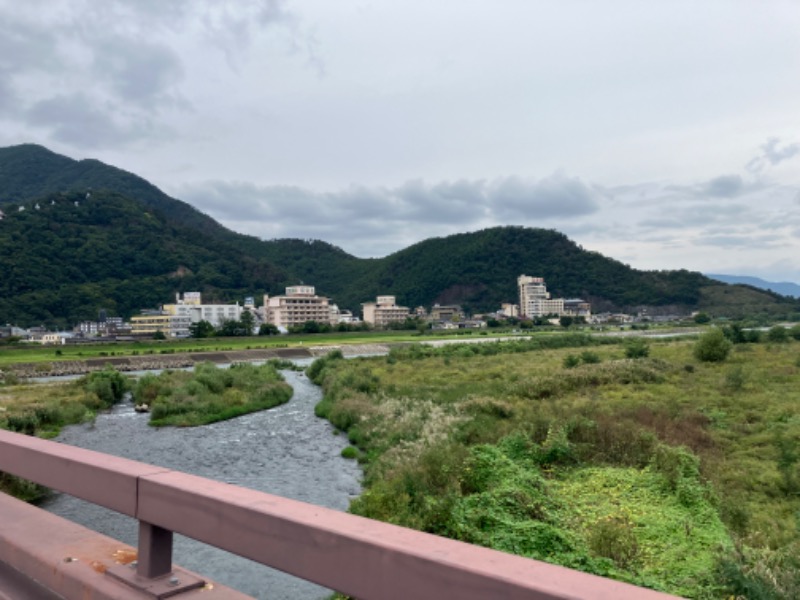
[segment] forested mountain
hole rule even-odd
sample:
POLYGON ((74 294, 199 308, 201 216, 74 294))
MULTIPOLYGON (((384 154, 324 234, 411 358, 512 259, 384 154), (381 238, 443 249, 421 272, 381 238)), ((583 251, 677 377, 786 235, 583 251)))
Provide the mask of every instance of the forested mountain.
MULTIPOLYGON (((584 249, 557 231, 517 227, 503 227, 427 240, 381 259, 359 259, 326 242, 289 239, 266 241, 232 232, 184 202, 169 197, 142 178, 94 160, 75 161, 33 144, 0 149, 0 206, 6 214, 0 222, 0 324, 63 326, 95 317, 99 308, 127 318, 141 309, 171 301, 177 291, 199 290, 209 299, 231 302, 253 295, 282 293, 284 286, 304 282, 342 307, 360 314, 360 305, 380 294, 395 294, 399 303, 409 306, 457 303, 472 311, 496 310, 502 302, 516 302, 516 279, 521 273, 544 277, 553 296, 587 298, 599 309, 623 309, 643 306, 714 310, 717 302, 729 314, 739 313, 739 297, 734 288, 713 282, 697 272, 644 272, 584 249)), ((748 288, 747 310, 795 312, 797 304, 781 296, 748 288)))
POLYGON ((13 207, 24 201, 52 193, 77 191, 110 190, 140 202, 150 208, 158 209, 169 223, 189 227, 208 233, 226 236, 231 233, 211 218, 184 202, 171 198, 149 182, 133 174, 93 159, 77 161, 55 153, 41 146, 30 144, 0 148, 0 206, 13 207))
POLYGON ((159 212, 114 192, 97 191, 50 194, 20 205, 0 221, 0 321, 26 325, 43 323, 56 326, 65 326, 84 319, 95 319, 99 309, 106 309, 110 314, 127 316, 137 313, 140 308, 155 307, 172 299, 177 291, 201 289, 211 298, 226 300, 276 287, 289 277, 270 262, 245 255, 238 249, 218 240, 211 244, 209 237, 191 228, 172 224, 159 212))

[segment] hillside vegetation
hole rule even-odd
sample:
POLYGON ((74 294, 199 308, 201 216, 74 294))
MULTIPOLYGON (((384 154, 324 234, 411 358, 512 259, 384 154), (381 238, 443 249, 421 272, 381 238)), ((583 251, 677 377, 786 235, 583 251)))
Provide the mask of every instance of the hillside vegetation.
POLYGON ((695 358, 696 341, 655 342, 634 353, 631 347, 572 336, 523 342, 447 346, 439 349, 413 346, 395 350, 387 357, 341 360, 334 354, 313 364, 307 372, 324 387, 324 399, 316 411, 348 434, 365 468, 365 491, 350 507, 358 514, 606 576, 692 598, 791 599, 800 595, 800 493, 800 427, 796 392, 800 379, 800 347, 797 342, 737 344, 726 361, 708 362, 695 358))
POLYGON ((76 161, 32 144, 0 149, 0 204, 7 216, 0 223, 0 324, 64 326, 96 315, 99 308, 127 318, 141 309, 170 301, 176 291, 197 290, 218 301, 241 301, 245 295, 282 294, 285 286, 306 281, 343 308, 360 314, 360 305, 380 294, 394 294, 401 305, 461 304, 467 311, 492 311, 517 299, 516 278, 521 274, 543 276, 555 297, 581 297, 592 302, 595 310, 633 310, 650 306, 651 313, 702 309, 717 315, 767 313, 784 315, 798 310, 798 301, 743 286, 734 289, 688 271, 640 271, 581 247, 557 231, 519 227, 502 227, 426 240, 381 259, 359 259, 324 241, 288 239, 264 241, 232 232, 184 202, 170 197, 138 176, 94 160, 76 161))
POLYGON ((193 229, 170 224, 158 210, 148 209, 142 204, 115 193, 102 191, 89 194, 79 193, 52 194, 26 204, 24 212, 16 212, 0 223, 0 322, 67 326, 81 319, 96 319, 98 309, 105 308, 112 314, 129 316, 141 309, 169 302, 177 291, 200 289, 221 300, 273 287, 287 276, 269 262, 249 257, 222 241, 211 244, 193 229))

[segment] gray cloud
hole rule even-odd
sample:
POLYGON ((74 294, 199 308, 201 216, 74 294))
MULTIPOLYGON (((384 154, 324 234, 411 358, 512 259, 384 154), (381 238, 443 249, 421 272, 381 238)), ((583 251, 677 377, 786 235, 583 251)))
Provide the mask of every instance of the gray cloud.
POLYGON ((167 135, 168 131, 161 128, 156 129, 147 118, 141 117, 131 119, 129 115, 117 115, 112 105, 100 103, 86 94, 77 93, 69 95, 56 96, 38 102, 25 112, 25 118, 31 125, 48 129, 53 139, 69 144, 89 148, 123 144, 141 139, 167 135))
POLYGON ((179 99, 179 95, 176 91, 184 73, 183 65, 175 52, 165 44, 147 42, 129 39, 106 38, 96 43, 92 71, 99 80, 105 79, 108 88, 118 100, 134 104, 140 109, 156 112, 162 104, 187 106, 186 102, 179 99))
POLYGON ((678 229, 696 226, 700 226, 710 223, 717 223, 740 222, 744 216, 751 211, 751 207, 745 204, 726 204, 722 205, 696 204, 691 206, 673 207, 669 209, 666 215, 639 221, 638 225, 642 227, 656 229, 671 228, 678 229))
POLYGON ((593 213, 598 209, 599 193, 576 178, 557 174, 540 180, 510 177, 493 180, 462 180, 429 184, 421 180, 411 180, 395 188, 352 186, 335 193, 322 193, 291 186, 256 186, 250 183, 212 182, 184 186, 173 190, 173 194, 193 204, 229 226, 262 237, 318 237, 346 248, 352 248, 357 233, 363 239, 362 248, 372 255, 382 255, 425 237, 421 232, 428 231, 433 235, 511 223, 538 226, 541 222, 561 217, 572 218, 593 213))
MULTIPOLYGON (((273 24, 286 23, 292 38, 305 36, 280 0, 243 3, 232 0, 177 0, 165 3, 155 0, 122 1, 54 0, 50 2, 31 1, 23 4, 0 0, 0 119, 14 119, 23 114, 25 122, 54 140, 82 148, 115 147, 147 139, 158 142, 164 139, 170 117, 193 108, 182 91, 187 70, 185 53, 198 44, 219 48, 227 56, 242 56, 263 32, 273 24)), ((293 52, 290 43, 285 52, 293 52)))
POLYGON ((780 138, 772 137, 760 146, 761 153, 749 161, 745 168, 752 173, 759 174, 768 166, 775 166, 784 161, 792 158, 800 153, 800 144, 796 143, 786 144, 779 148, 781 142, 780 138))
POLYGON ((598 208, 599 192, 583 183, 579 178, 572 178, 559 173, 537 181, 526 180, 516 177, 505 178, 492 183, 489 187, 489 193, 493 199, 494 211, 502 219, 548 219, 556 217, 585 215, 595 212, 598 208))
POLYGON ((769 247, 779 247, 785 245, 785 240, 783 236, 775 235, 754 235, 751 233, 744 233, 740 235, 718 235, 711 233, 700 236, 694 240, 695 245, 704 246, 711 246, 727 248, 741 248, 756 247, 760 248, 769 247))
MULTIPOLYGON (((710 179, 706 181, 690 185, 667 185, 662 189, 673 194, 671 198, 674 201, 687 201, 692 202, 698 198, 733 198, 769 188, 769 183, 757 180, 746 180, 737 174, 725 174, 710 179)), ((656 193, 655 197, 663 198, 663 194, 656 193)))
POLYGON ((737 196, 745 190, 745 185, 740 175, 724 175, 713 179, 707 182, 703 187, 703 194, 715 197, 724 197, 728 198, 737 196))

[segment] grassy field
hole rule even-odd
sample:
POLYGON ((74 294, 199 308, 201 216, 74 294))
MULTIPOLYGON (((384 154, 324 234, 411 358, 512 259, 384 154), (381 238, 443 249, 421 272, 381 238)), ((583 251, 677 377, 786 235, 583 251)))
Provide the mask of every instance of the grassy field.
POLYGON ((466 346, 431 349, 402 348, 386 357, 341 361, 334 356, 314 363, 308 373, 326 389, 317 412, 347 432, 365 467, 365 492, 352 503, 352 512, 588 571, 692 598, 797 598, 800 590, 800 343, 738 344, 723 363, 700 362, 693 353, 695 340, 649 342, 647 356, 630 360, 623 344, 525 350, 517 344, 491 353, 466 346))
MULTIPOLYGON (((54 362, 72 360, 80 360, 110 356, 131 356, 161 353, 239 351, 243 350, 303 347, 322 345, 349 345, 395 343, 421 340, 420 335, 415 332, 399 332, 384 331, 380 332, 365 332, 318 334, 297 334, 277 336, 190 339, 157 341, 151 340, 98 344, 47 346, 35 344, 0 346, 0 367, 17 363, 54 362)), ((423 339, 430 340, 453 338, 455 334, 426 334, 423 339)))
MULTIPOLYGON (((164 353, 236 351, 255 349, 267 349, 335 345, 380 344, 474 338, 490 336, 529 335, 530 332, 498 329, 484 330, 459 330, 444 332, 427 332, 422 336, 418 332, 404 331, 353 332, 318 334, 296 334, 273 336, 186 339, 176 340, 145 340, 130 342, 52 346, 44 346, 37 344, 19 344, 0 346, 0 367, 18 363, 36 363, 81 360, 111 356, 133 356, 164 353)), ((546 329, 539 328, 536 335, 559 335, 564 332, 558 328, 546 329)))

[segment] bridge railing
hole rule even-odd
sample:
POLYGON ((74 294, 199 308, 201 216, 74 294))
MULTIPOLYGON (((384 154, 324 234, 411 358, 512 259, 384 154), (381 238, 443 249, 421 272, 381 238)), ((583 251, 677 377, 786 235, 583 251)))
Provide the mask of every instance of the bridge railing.
POLYGON ((482 600, 493 598, 550 600, 607 599, 664 600, 673 596, 517 556, 448 539, 269 494, 118 457, 0 430, 0 470, 38 483, 140 520, 137 581, 167 577, 172 569, 172 537, 175 532, 361 599, 439 599, 482 600))

